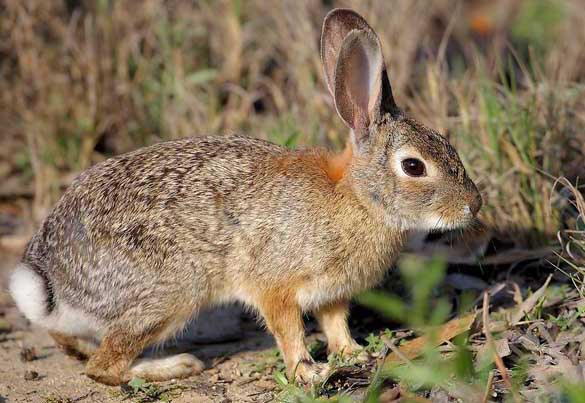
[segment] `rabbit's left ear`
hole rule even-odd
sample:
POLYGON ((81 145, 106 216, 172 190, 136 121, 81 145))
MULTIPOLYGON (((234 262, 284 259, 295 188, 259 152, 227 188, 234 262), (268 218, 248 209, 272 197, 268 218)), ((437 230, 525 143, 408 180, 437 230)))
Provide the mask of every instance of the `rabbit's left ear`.
POLYGON ((328 87, 332 95, 334 91, 334 85, 333 85, 338 55, 344 40, 350 31, 357 29, 369 32, 371 35, 376 36, 375 32, 361 16, 352 10, 339 8, 329 12, 324 19, 321 36, 321 57, 328 87))
POLYGON ((370 123, 377 121, 383 112, 387 112, 394 116, 398 113, 393 97, 379 40, 375 32, 360 15, 351 10, 345 9, 335 9, 328 14, 324 20, 321 41, 321 55, 328 87, 334 99, 338 113, 348 127, 354 130, 357 140, 366 135, 365 131, 370 123))
POLYGON ((382 75, 384 71, 384 64, 378 40, 366 31, 358 30, 353 30, 346 36, 339 53, 334 77, 333 90, 335 105, 340 116, 347 125, 356 132, 356 140, 363 140, 359 137, 368 135, 367 130, 372 122, 377 121, 381 114, 382 82, 382 75))

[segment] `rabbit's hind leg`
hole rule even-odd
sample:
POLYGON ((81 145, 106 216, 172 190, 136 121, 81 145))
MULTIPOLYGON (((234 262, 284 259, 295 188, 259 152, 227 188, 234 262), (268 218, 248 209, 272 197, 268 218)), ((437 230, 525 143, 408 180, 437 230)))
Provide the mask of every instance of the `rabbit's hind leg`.
POLYGON ((49 331, 49 333, 56 343, 57 345, 64 353, 81 361, 85 361, 89 359, 91 355, 95 352, 96 346, 91 343, 75 337, 56 331, 49 331))
POLYGON ((141 331, 133 331, 129 328, 120 326, 112 328, 103 338, 99 347, 91 357, 86 366, 86 375, 98 382, 110 385, 119 385, 126 382, 131 379, 130 365, 142 351, 147 346, 155 341, 157 337, 164 329, 164 323, 141 331))
POLYGON ((133 377, 140 377, 150 381, 160 381, 191 376, 200 373, 204 367, 203 363, 195 357, 189 354, 183 354, 162 358, 148 358, 136 359, 145 348, 150 345, 160 343, 175 333, 182 327, 184 316, 176 315, 180 318, 161 320, 157 324, 144 327, 140 327, 140 321, 134 321, 134 326, 129 326, 127 321, 120 321, 116 326, 112 326, 101 342, 100 346, 91 357, 86 366, 86 372, 87 376, 101 383, 112 385, 117 385, 127 382, 133 377))

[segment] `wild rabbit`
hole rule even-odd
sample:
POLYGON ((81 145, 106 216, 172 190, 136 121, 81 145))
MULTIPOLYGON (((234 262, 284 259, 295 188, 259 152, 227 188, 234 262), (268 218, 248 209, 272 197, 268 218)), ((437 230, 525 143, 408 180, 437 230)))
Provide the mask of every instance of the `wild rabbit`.
POLYGON ((161 143, 101 162, 78 176, 29 243, 22 261, 12 276, 10 288, 17 305, 31 322, 47 328, 66 352, 89 358, 85 374, 102 383, 116 385, 138 376, 155 381, 189 376, 203 370, 203 364, 189 353, 163 359, 136 359, 145 347, 162 342, 175 334, 204 307, 236 300, 257 310, 277 341, 290 375, 311 383, 327 374, 327 365, 314 363, 305 346, 302 313, 314 312, 327 338, 329 351, 349 354, 360 350, 347 327, 348 302, 353 295, 376 284, 398 256, 409 232, 457 228, 472 222, 483 201, 452 146, 438 133, 403 115, 394 101, 378 37, 362 17, 347 9, 335 9, 325 17, 321 41, 321 54, 328 86, 340 117, 352 131, 348 149, 339 156, 319 149, 293 151, 265 141, 240 136, 192 138, 161 143), (85 345, 86 338, 101 342, 94 352, 85 345))

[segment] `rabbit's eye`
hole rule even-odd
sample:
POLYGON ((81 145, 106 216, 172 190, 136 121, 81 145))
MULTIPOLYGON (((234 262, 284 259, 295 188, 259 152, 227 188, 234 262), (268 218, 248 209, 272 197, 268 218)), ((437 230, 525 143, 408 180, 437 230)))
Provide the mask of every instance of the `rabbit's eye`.
POLYGON ((404 172, 408 175, 413 177, 417 177, 424 176, 426 172, 425 165, 421 160, 414 158, 407 158, 402 161, 402 168, 404 172))

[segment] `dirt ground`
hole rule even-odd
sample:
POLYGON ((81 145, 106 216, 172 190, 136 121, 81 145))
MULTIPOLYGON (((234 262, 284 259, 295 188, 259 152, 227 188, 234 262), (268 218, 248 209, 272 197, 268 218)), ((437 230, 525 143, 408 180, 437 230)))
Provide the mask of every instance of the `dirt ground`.
MULTIPOLYGON (((31 327, 15 308, 6 290, 7 275, 18 260, 18 254, 4 252, 0 256, 0 365, 0 402, 35 402, 52 403, 141 401, 139 396, 128 396, 121 387, 109 387, 97 383, 84 376, 84 364, 65 355, 55 347, 51 337, 42 329, 31 327)), ((229 324, 228 337, 238 339, 230 342, 199 344, 184 340, 157 353, 163 355, 177 351, 192 352, 207 363, 207 368, 202 374, 184 380, 156 384, 160 391, 168 389, 167 396, 171 396, 173 402, 266 402, 274 400, 277 393, 276 384, 266 368, 266 357, 270 356, 274 346, 273 338, 257 326, 252 318, 226 318, 224 314, 221 318, 229 324), (234 326, 238 329, 235 335, 234 326)), ((221 338, 221 322, 213 335, 221 338)), ((231 310, 232 314, 238 315, 238 311, 231 310)))

